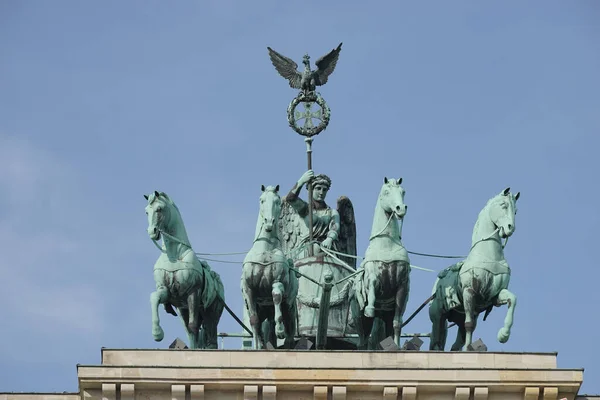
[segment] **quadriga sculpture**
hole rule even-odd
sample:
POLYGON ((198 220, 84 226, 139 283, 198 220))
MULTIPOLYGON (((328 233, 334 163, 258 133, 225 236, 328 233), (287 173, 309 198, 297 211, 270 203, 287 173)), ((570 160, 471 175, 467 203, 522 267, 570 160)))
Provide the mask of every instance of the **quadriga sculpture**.
POLYGON ((224 288, 219 275, 211 269, 207 263, 198 259, 190 244, 179 210, 165 192, 156 192, 144 196, 148 201, 146 212, 148 219, 148 235, 162 252, 154 266, 154 278, 157 290, 151 294, 150 299, 152 311, 152 333, 155 341, 161 341, 165 335, 160 325, 158 305, 163 303, 167 313, 177 316, 173 306, 177 309, 185 327, 189 340, 189 347, 193 349, 200 348, 217 349, 217 326, 224 308, 224 288), (162 236, 163 246, 159 246, 157 242, 162 236))
POLYGON ((278 233, 278 226, 281 210, 282 202, 278 193, 280 186, 261 186, 260 206, 253 245, 243 261, 243 272, 241 280, 241 289, 254 337, 254 349, 263 349, 266 341, 270 341, 276 347, 276 339, 285 339, 284 347, 293 348, 297 314, 296 299, 298 291, 298 281, 295 273, 289 268, 288 259, 284 255, 281 249, 281 243, 278 233))
POLYGON ((468 350, 479 314, 485 310, 484 320, 494 306, 509 304, 503 327, 498 332, 498 342, 505 343, 510 337, 516 303, 516 296, 508 290, 511 271, 505 258, 501 240, 510 237, 515 231, 516 202, 521 194, 511 194, 509 187, 489 201, 480 213, 473 230, 472 243, 469 254, 465 260, 447 268, 439 274, 433 289, 434 298, 430 304, 429 313, 432 326, 430 350, 444 350, 447 334, 447 321, 456 323, 458 327, 457 339, 450 350, 457 351, 461 349, 468 350))
POLYGON ((362 265, 364 273, 358 275, 354 281, 354 290, 351 294, 351 309, 357 331, 359 335, 358 349, 367 349, 369 339, 373 326, 376 317, 380 318, 384 325, 385 337, 393 335, 396 344, 400 346, 400 337, 403 318, 409 296, 410 272, 410 263, 407 252, 401 241, 401 227, 407 208, 404 202, 405 191, 401 186, 402 179, 385 179, 379 195, 375 210, 370 241, 362 265))

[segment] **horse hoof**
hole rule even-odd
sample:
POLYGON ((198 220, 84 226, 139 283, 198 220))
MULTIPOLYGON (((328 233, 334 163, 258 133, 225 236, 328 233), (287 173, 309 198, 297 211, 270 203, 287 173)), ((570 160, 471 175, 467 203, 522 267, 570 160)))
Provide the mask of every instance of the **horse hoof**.
POLYGON ((503 327, 499 330, 497 338, 500 343, 506 343, 508 340, 510 336, 510 330, 507 329, 503 327))
POLYGON ((159 328, 153 329, 153 336, 155 341, 159 342, 163 340, 164 336, 164 332, 162 328, 161 327, 157 327, 159 328))
POLYGON ((365 307, 364 315, 369 318, 371 318, 375 317, 375 307, 371 306, 366 306, 368 307, 365 307))
POLYGON ((285 339, 286 335, 285 334, 285 330, 283 324, 277 324, 276 327, 276 335, 278 339, 285 339))

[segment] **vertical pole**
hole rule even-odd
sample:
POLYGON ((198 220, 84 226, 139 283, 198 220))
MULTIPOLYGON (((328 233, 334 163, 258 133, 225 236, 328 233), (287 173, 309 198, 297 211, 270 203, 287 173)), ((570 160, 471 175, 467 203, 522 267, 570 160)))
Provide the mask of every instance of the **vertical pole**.
POLYGON ((326 348, 327 340, 328 322, 330 303, 331 292, 333 285, 333 276, 331 272, 327 271, 324 276, 324 284, 322 284, 322 291, 319 309, 317 330, 316 343, 316 350, 323 350, 326 348))
MULTIPOLYGON (((313 241, 313 204, 312 195, 313 197, 312 183, 310 180, 307 184, 308 194, 308 206, 309 228, 309 237, 308 256, 314 256, 313 241)), ((312 170, 312 137, 307 137, 305 140, 307 147, 307 158, 308 170, 312 170)))

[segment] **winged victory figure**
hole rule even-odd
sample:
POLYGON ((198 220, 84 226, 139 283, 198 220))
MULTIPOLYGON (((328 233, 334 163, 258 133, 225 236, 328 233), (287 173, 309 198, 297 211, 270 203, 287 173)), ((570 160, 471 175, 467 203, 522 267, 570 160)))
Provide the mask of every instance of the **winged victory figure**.
MULTIPOLYGON (((313 178, 314 172, 308 171, 300 179, 288 194, 282 200, 282 207, 278 227, 283 250, 287 257, 295 261, 307 255, 302 249, 308 240, 307 202, 298 197, 301 188, 305 185, 311 184, 313 188, 314 230, 314 238, 321 243, 328 239, 330 240, 328 247, 335 251, 356 257, 356 229, 353 205, 348 197, 342 195, 337 201, 337 209, 333 209, 325 203, 325 198, 331 185, 331 179, 325 175, 318 175, 313 178)), ((341 256, 339 257, 351 267, 356 268, 356 258, 341 256)))
POLYGON ((290 87, 301 90, 306 94, 314 92, 317 86, 321 86, 327 83, 329 77, 333 72, 337 63, 341 49, 342 43, 339 46, 317 60, 316 62, 317 70, 311 70, 310 65, 310 58, 308 54, 304 55, 302 63, 305 67, 303 72, 298 72, 298 65, 291 59, 280 54, 269 47, 267 47, 271 61, 280 75, 289 81, 290 87))

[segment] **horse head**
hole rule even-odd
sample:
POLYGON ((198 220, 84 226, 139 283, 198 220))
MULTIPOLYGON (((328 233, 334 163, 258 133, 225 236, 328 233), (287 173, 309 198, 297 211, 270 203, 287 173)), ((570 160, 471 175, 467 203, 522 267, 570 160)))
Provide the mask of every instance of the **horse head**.
POLYGON ((275 186, 266 186, 262 185, 261 188, 262 193, 260 197, 260 207, 259 222, 264 228, 265 232, 271 233, 273 230, 281 212, 281 199, 278 192, 279 190, 279 185, 275 186))
POLYGON ((510 193, 510 188, 506 188, 491 201, 488 212, 489 217, 498 230, 501 238, 508 238, 515 232, 515 222, 517 210, 516 202, 520 196, 520 192, 514 194, 510 193))
POLYGON ((380 193, 379 200, 380 205, 386 213, 395 215, 397 219, 402 219, 405 215, 407 211, 407 206, 404 202, 405 190, 400 186, 402 182, 402 178, 396 179, 385 177, 383 186, 380 193))
POLYGON ((159 240, 161 236, 161 231, 165 231, 170 222, 170 207, 171 202, 169 198, 165 193, 155 191, 149 195, 144 195, 144 197, 148 202, 146 208, 146 214, 148 218, 148 225, 147 232, 151 240, 159 240))

